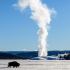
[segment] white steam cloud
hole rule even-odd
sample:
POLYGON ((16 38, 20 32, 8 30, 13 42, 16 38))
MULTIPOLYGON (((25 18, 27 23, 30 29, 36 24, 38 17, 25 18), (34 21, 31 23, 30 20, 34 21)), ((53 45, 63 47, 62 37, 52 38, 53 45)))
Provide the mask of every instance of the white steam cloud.
POLYGON ((38 33, 39 39, 38 40, 39 44, 38 45, 39 51, 38 55, 40 56, 38 57, 43 57, 47 56, 47 42, 48 32, 48 28, 51 21, 51 17, 54 11, 54 10, 49 9, 47 6, 48 5, 43 4, 41 0, 18 0, 18 2, 19 3, 15 4, 19 9, 23 11, 24 9, 29 8, 30 8, 32 16, 31 14, 30 18, 37 22, 39 28, 38 33))

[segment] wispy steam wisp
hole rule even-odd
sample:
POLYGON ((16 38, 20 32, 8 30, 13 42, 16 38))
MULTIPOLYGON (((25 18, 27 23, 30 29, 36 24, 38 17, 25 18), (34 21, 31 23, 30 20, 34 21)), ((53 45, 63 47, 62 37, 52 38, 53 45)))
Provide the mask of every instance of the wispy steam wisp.
POLYGON ((30 8, 31 10, 32 16, 31 14, 30 18, 37 22, 39 28, 38 32, 39 40, 38 38, 39 44, 38 43, 39 52, 39 56, 42 57, 47 56, 47 41, 48 31, 48 27, 51 21, 51 17, 54 11, 48 8, 46 4, 43 4, 41 0, 18 0, 18 3, 16 5, 19 9, 23 11, 25 8, 30 8))

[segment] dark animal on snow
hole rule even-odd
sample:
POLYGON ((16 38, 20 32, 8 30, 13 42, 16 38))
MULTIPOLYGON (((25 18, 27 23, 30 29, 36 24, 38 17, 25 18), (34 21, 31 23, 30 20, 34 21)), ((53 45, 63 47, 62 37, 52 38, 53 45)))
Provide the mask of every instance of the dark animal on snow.
POLYGON ((20 64, 18 62, 14 61, 13 62, 9 62, 8 65, 8 67, 14 67, 12 68, 16 67, 16 68, 20 66, 20 64))

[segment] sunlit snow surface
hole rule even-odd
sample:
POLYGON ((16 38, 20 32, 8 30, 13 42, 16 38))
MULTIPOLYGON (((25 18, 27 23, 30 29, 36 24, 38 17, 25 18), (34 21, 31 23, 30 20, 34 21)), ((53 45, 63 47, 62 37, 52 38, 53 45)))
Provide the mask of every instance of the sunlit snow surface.
POLYGON ((16 68, 8 68, 7 66, 8 62, 13 61, 15 61, 13 60, 0 60, 0 70, 70 70, 70 61, 65 60, 14 60, 16 61, 20 63, 20 67, 16 68))

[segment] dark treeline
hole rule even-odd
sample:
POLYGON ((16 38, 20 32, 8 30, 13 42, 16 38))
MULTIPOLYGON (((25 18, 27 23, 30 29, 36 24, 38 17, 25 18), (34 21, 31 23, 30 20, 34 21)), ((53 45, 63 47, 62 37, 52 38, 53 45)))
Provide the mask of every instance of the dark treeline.
MULTIPOLYGON (((30 59, 36 57, 38 57, 38 51, 3 51, 5 52, 1 51, 0 54, 0 59, 30 59)), ((70 53, 70 51, 48 51, 48 56, 53 56, 51 55, 58 56, 58 54, 61 54, 70 53)))

